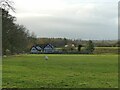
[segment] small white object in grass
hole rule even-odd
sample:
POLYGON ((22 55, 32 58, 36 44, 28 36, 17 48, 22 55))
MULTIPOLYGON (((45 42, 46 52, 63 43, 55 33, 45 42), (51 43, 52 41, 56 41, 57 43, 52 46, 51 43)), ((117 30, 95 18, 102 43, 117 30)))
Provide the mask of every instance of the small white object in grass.
POLYGON ((48 56, 45 56, 45 60, 48 60, 48 56))

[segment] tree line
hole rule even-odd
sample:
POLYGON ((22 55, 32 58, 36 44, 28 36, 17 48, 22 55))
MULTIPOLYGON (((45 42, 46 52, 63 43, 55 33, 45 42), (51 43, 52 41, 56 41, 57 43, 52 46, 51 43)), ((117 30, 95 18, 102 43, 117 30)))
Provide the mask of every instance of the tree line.
MULTIPOLYGON (((75 40, 71 39, 63 38, 36 38, 36 39, 35 43, 39 44, 43 44, 50 43, 56 47, 59 48, 61 48, 68 44, 73 44, 77 47, 80 45, 82 45, 84 48, 86 45, 89 41, 89 40, 73 39, 75 40)), ((92 40, 92 42, 93 42, 95 47, 117 47, 119 45, 119 41, 115 40, 92 40)))
POLYGON ((28 31, 27 28, 23 25, 22 25, 15 23, 16 19, 17 18, 9 14, 9 10, 13 10, 11 11, 15 12, 15 10, 12 6, 11 3, 13 2, 6 0, 1 0, 0 3, 0 9, 2 12, 2 51, 3 55, 7 53, 13 54, 18 53, 20 53, 24 51, 25 52, 27 51, 29 47, 28 45, 33 44, 34 44, 34 42, 35 36, 34 38, 33 34, 29 33, 29 29, 28 31))

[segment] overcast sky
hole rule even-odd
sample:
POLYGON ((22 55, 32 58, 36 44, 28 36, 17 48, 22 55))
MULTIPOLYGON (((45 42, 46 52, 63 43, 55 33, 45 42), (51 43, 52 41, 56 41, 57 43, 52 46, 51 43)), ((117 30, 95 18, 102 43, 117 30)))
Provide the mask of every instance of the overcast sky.
POLYGON ((36 37, 64 37, 72 39, 108 39, 106 40, 113 39, 117 39, 118 37, 118 0, 11 0, 15 3, 14 7, 16 8, 16 13, 10 13, 17 17, 17 23, 22 24, 26 26, 26 28, 30 30, 30 32, 36 32, 34 33, 38 36, 36 37))

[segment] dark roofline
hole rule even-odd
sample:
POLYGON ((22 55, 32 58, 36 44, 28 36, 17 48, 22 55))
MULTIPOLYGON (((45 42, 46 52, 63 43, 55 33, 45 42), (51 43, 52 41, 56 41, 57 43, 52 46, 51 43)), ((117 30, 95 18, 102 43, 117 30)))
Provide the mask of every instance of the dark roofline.
POLYGON ((33 45, 30 50, 34 47, 35 49, 39 51, 36 47, 36 46, 33 45))
POLYGON ((53 49, 54 46, 49 43, 45 44, 37 44, 32 46, 30 50, 34 47, 36 48, 36 50, 40 51, 35 47, 37 46, 41 47, 43 49, 48 45, 53 49), (52 48, 52 46, 53 46, 53 47, 52 48))
POLYGON ((48 45, 53 49, 52 45, 50 44, 45 45, 47 46, 48 45))

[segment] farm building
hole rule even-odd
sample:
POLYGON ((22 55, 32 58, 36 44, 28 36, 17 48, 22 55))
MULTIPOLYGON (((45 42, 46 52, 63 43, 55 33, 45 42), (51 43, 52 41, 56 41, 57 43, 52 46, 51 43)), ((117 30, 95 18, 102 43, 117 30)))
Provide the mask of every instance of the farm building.
POLYGON ((34 53, 32 54, 37 53, 53 53, 54 51, 54 46, 50 44, 40 44, 42 45, 38 45, 32 46, 31 50, 30 48, 30 53, 34 53))

